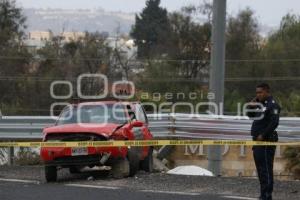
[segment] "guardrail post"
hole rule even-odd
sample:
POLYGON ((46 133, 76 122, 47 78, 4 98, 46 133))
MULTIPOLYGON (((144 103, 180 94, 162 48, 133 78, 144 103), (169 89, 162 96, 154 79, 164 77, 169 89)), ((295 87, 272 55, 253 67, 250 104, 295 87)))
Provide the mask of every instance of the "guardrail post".
POLYGON ((175 128, 176 122, 176 118, 172 113, 170 116, 170 133, 171 135, 175 135, 176 133, 176 126, 175 128))
POLYGON ((8 150, 8 165, 11 166, 14 164, 14 147, 9 147, 8 150))
MULTIPOLYGON (((174 149, 175 146, 167 146, 165 145, 160 148, 158 152, 157 159, 162 160, 172 153, 174 149)), ((176 133, 176 128, 175 126, 176 122, 176 118, 174 114, 172 113, 170 114, 169 115, 170 124, 169 129, 169 135, 175 135, 176 133)))

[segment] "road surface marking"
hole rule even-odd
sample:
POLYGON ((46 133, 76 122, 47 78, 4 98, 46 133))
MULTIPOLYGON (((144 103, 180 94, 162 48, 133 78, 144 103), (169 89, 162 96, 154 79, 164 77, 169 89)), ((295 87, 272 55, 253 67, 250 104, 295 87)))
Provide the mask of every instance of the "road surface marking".
POLYGON ((41 182, 33 180, 28 180, 14 179, 8 179, 0 178, 0 181, 12 182, 27 183, 39 184, 41 182))
POLYGON ((171 194, 182 195, 197 196, 201 194, 199 193, 184 192, 172 191, 168 191, 152 190, 140 190, 140 192, 143 192, 156 193, 171 194))
POLYGON ((244 197, 238 196, 223 196, 224 198, 233 199, 246 200, 257 200, 257 198, 244 197))
POLYGON ((113 190, 120 189, 119 187, 103 186, 98 185, 94 185, 78 184, 65 184, 65 186, 80 187, 86 188, 90 188, 105 189, 111 189, 113 190))

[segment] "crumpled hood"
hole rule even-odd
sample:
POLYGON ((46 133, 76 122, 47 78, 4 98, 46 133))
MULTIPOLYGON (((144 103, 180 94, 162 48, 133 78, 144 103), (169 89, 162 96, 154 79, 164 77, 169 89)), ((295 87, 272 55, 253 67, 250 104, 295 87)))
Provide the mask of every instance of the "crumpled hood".
POLYGON ((44 134, 59 133, 94 133, 102 135, 107 137, 108 136, 112 135, 111 134, 119 124, 108 123, 106 124, 91 124, 83 123, 81 124, 72 124, 62 125, 45 128, 43 131, 44 134))

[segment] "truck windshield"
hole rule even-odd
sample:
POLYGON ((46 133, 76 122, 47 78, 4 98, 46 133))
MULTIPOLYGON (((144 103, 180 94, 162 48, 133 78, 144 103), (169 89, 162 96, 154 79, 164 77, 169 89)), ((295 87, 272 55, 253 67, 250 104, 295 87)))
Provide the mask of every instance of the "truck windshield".
POLYGON ((121 124, 128 120, 128 118, 126 114, 125 106, 121 104, 99 104, 94 105, 88 105, 70 106, 66 107, 62 112, 57 123, 57 125, 69 124, 84 123, 110 123, 121 124))

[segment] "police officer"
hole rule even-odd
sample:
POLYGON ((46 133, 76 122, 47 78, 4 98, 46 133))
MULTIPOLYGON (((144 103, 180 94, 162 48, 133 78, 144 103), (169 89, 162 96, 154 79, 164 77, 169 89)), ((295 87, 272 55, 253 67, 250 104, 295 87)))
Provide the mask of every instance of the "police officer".
MULTIPOLYGON (((270 93, 270 88, 268 84, 263 83, 256 86, 256 96, 249 104, 248 109, 252 109, 247 113, 250 118, 254 120, 252 124, 251 131, 251 135, 254 141, 261 141, 278 142, 278 136, 276 131, 275 131, 279 123, 280 106, 274 100, 270 93)), ((273 165, 276 146, 253 146, 253 155, 255 163, 260 184, 260 192, 261 194, 259 199, 266 200, 272 200, 273 182, 273 165)))

